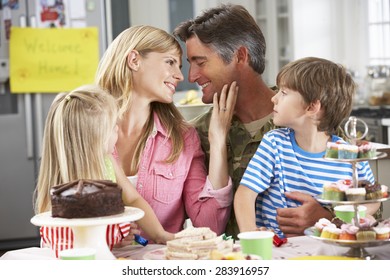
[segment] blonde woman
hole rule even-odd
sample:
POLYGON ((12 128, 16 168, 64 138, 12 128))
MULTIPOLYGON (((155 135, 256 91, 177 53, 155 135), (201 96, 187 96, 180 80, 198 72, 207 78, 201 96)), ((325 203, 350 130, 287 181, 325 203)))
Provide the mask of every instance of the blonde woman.
MULTIPOLYGON (((43 142, 42 157, 36 190, 35 213, 41 213, 51 210, 50 187, 80 179, 109 179, 117 182, 123 191, 123 200, 125 205, 141 208, 145 212, 145 216, 138 223, 155 242, 163 243, 173 238, 173 234, 166 232, 158 221, 153 211, 147 203, 134 189, 112 156, 118 135, 118 128, 117 124, 118 110, 115 99, 97 86, 88 85, 76 89, 69 93, 62 93, 57 96, 51 106, 46 121, 43 142)), ((41 227, 42 246, 48 246, 55 250, 57 254, 61 249, 73 248, 73 234, 70 228, 52 227, 41 227)), ((107 232, 107 242, 110 248, 119 243, 128 235, 130 229, 129 222, 118 225, 109 225, 107 232)))
POLYGON ((190 218, 195 227, 209 227, 219 234, 223 233, 232 207, 232 184, 227 169, 226 135, 229 127, 237 91, 237 87, 233 84, 228 91, 226 86, 221 93, 220 98, 215 93, 214 102, 214 110, 209 137, 212 148, 210 152, 210 174, 207 174, 204 157, 196 130, 186 122, 173 103, 173 96, 179 82, 184 79, 180 69, 182 51, 180 46, 173 36, 162 30, 151 26, 134 26, 123 31, 111 44, 106 51, 100 63, 96 76, 96 82, 116 98, 120 108, 119 135, 115 150, 121 166, 127 176, 137 176, 136 189, 152 207, 165 230, 172 232, 180 231, 186 218, 190 218))

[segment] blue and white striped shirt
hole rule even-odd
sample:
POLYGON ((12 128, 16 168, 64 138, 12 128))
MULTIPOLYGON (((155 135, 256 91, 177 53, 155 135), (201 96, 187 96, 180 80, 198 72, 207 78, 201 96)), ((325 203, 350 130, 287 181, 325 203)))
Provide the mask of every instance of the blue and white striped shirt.
MULTIPOLYGON (((298 146, 295 140, 295 134, 293 130, 289 128, 279 128, 271 131, 265 134, 256 152, 249 163, 240 183, 240 184, 249 188, 259 194, 256 200, 256 225, 259 227, 263 226, 274 230, 277 235, 284 237, 276 220, 276 208, 298 207, 300 203, 290 199, 285 196, 285 192, 297 191, 308 194, 312 196, 316 196, 322 193, 324 183, 333 182, 339 180, 352 179, 352 164, 347 162, 330 161, 324 159, 325 151, 318 153, 310 153, 303 150, 298 146)), ((358 180, 367 180, 374 184, 375 179, 367 161, 356 163, 356 168, 358 175, 358 180)), ((339 140, 343 141, 340 137, 333 135, 332 142, 339 140)))

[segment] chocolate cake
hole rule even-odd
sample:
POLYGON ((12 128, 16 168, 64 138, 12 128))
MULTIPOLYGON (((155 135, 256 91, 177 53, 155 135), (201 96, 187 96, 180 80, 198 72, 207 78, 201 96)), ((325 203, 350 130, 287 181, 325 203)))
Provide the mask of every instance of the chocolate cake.
POLYGON ((377 182, 376 182, 373 184, 372 185, 369 181, 363 180, 364 181, 359 181, 358 186, 360 188, 365 188, 366 192, 366 197, 365 197, 367 200, 378 199, 382 198, 383 196, 381 189, 381 185, 377 182))
POLYGON ((71 218, 85 218, 106 216, 124 213, 124 205, 122 199, 122 190, 115 182, 108 180, 77 180, 69 183, 53 186, 51 190, 52 217, 71 218))

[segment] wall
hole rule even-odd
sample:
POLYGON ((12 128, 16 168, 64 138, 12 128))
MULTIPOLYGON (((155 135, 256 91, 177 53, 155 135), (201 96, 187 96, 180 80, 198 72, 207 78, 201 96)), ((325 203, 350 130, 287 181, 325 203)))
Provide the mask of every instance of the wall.
POLYGON ((194 8, 195 15, 199 15, 202 11, 203 10, 209 8, 214 7, 222 3, 226 3, 225 4, 229 3, 234 4, 238 4, 244 6, 251 14, 251 15, 255 17, 255 1, 253 0, 196 0, 194 4, 195 10, 194 8))
MULTIPOLYGON (((377 181, 381 184, 390 187, 390 172, 389 174, 390 166, 390 148, 385 148, 387 149, 383 149, 379 150, 387 153, 387 157, 378 160, 372 161, 370 161, 370 165, 373 172, 375 176, 377 181)), ((383 203, 383 218, 390 218, 390 201, 388 200, 384 202, 383 203)))
POLYGON ((318 0, 312 1, 294 0, 292 7, 293 26, 294 46, 293 45, 294 53, 294 59, 309 56, 319 56, 324 58, 328 58, 332 57, 331 38, 331 28, 330 24, 331 20, 329 0, 318 0), (321 11, 321 13, 317 12, 312 11, 321 11))
MULTIPOLYGON (((309 56, 317 56, 329 59, 342 64, 349 68, 359 72, 361 76, 365 76, 366 72, 366 66, 368 59, 368 51, 366 17, 366 0, 291 0, 292 8, 292 19, 291 23, 292 27, 292 43, 293 59, 309 56)), ((148 24, 156 26, 166 30, 170 30, 169 4, 169 0, 129 0, 131 25, 142 24, 148 24)), ((193 5, 194 15, 198 15, 205 9, 214 7, 221 3, 229 3, 240 4, 247 8, 250 13, 255 17, 256 7, 256 0, 195 0, 193 5)), ((268 40, 268 44, 269 50, 273 49, 272 40, 268 40)))
POLYGON ((129 0, 131 25, 148 24, 169 31, 169 0, 129 0))
POLYGON ((306 56, 318 56, 329 59, 342 64, 365 75, 366 71, 366 64, 368 60, 367 42, 366 9, 366 0, 314 0, 310 1, 300 0, 292 0, 293 5, 294 55, 294 59, 306 56))

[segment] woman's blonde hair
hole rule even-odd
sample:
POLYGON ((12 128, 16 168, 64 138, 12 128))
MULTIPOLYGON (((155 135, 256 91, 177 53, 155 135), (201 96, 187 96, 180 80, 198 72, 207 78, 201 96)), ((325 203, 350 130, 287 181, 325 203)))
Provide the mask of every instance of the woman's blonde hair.
MULTIPOLYGON (((95 79, 96 83, 106 90, 117 99, 119 107, 119 117, 121 118, 129 110, 132 100, 133 81, 132 72, 127 63, 128 56, 132 50, 138 51, 141 56, 146 57, 150 52, 164 53, 172 50, 177 52, 181 58, 182 50, 179 43, 172 35, 161 29, 150 26, 139 25, 131 27, 125 30, 116 37, 105 52, 99 64, 95 79)), ((173 147, 170 155, 166 161, 171 162, 175 161, 180 154, 184 146, 183 132, 189 127, 182 116, 173 103, 168 104, 157 102, 152 102, 150 116, 141 141, 138 144, 132 162, 131 170, 135 172, 138 170, 139 160, 145 145, 147 139, 153 129, 153 112, 157 113, 163 125, 167 131, 173 147)))
POLYGON ((94 85, 86 85, 76 89, 69 93, 61 93, 56 96, 49 110, 45 125, 42 147, 42 155, 37 184, 35 191, 35 212, 39 213, 51 210, 50 195, 50 188, 56 185, 79 179, 107 179, 105 161, 109 140, 117 121, 118 113, 118 109, 114 98, 99 87, 94 85))

